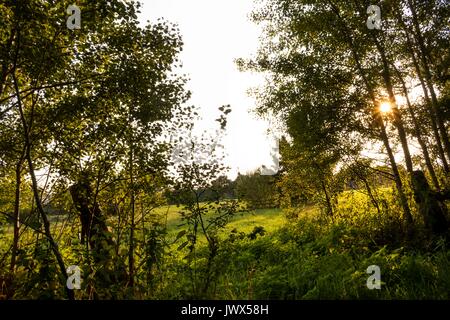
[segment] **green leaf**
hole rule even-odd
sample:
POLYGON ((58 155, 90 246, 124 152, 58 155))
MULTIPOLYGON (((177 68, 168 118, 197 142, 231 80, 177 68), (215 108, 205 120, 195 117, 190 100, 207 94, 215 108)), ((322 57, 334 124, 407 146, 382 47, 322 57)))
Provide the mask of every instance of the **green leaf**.
POLYGON ((185 230, 183 230, 179 232, 176 237, 175 242, 185 235, 187 231, 185 230))
POLYGON ((183 243, 176 249, 179 251, 180 251, 185 247, 187 246, 189 242, 187 241, 183 243))

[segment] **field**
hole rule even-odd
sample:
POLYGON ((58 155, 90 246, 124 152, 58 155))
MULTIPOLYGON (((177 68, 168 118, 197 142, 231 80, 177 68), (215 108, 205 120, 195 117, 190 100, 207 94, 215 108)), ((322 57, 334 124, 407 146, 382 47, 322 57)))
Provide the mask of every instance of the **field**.
MULTIPOLYGON (((233 228, 246 235, 231 241, 224 241, 215 262, 215 284, 206 297, 216 299, 430 299, 449 299, 450 278, 447 271, 450 267, 450 252, 446 251, 444 245, 431 247, 426 241, 419 246, 415 243, 393 243, 389 233, 395 231, 398 226, 386 216, 376 217, 374 212, 367 211, 359 216, 354 206, 359 203, 364 207, 367 203, 364 195, 356 192, 346 192, 340 198, 341 213, 337 223, 326 222, 318 207, 310 206, 299 210, 298 218, 289 221, 282 209, 268 209, 245 213, 234 218, 226 228, 228 234, 233 228), (370 290, 367 285, 370 274, 366 272, 370 265, 378 265, 381 270, 381 289, 370 290), (254 228, 262 225, 266 233, 252 238, 248 236, 254 228), (387 224, 381 228, 373 227, 372 223, 379 225, 380 220, 387 224)), ((199 272, 199 278, 190 278, 189 273, 173 275, 167 286, 162 286, 156 296, 160 298, 181 299, 192 297, 192 281, 202 283, 202 272, 207 254, 206 241, 200 241, 201 245, 198 249, 199 260, 192 267, 199 272)), ((179 222, 175 209, 170 208, 168 218, 169 234, 172 238, 180 231, 179 222)), ((184 254, 175 253, 169 263, 175 266, 184 265, 184 254)), ((379 190, 387 195, 389 191, 387 188, 379 190)), ((176 252, 175 245, 171 249, 176 252)))

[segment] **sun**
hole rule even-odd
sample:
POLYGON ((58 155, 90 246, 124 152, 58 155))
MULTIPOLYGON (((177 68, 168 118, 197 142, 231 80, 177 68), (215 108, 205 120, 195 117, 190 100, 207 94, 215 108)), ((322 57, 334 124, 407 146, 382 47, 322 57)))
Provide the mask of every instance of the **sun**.
POLYGON ((392 110, 392 106, 390 102, 382 102, 380 105, 380 111, 383 113, 388 113, 392 110))

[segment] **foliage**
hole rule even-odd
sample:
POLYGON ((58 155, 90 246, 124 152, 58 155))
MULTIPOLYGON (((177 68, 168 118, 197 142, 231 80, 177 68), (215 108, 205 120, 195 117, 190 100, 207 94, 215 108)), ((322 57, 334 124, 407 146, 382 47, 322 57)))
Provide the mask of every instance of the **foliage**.
POLYGON ((191 94, 185 89, 187 78, 178 74, 183 41, 177 27, 163 20, 142 25, 138 19, 140 4, 134 1, 77 1, 83 13, 82 30, 70 30, 65 27, 66 9, 71 2, 31 0, 0 2, 0 299, 450 299, 450 262, 448 217, 450 144, 448 137, 449 104, 448 65, 448 7, 444 1, 395 0, 381 3, 383 15, 382 30, 367 29, 366 1, 267 0, 258 2, 250 18, 262 26, 261 45, 253 60, 237 60, 240 68, 265 74, 267 83, 256 92, 258 116, 275 118, 283 128, 280 169, 275 176, 263 176, 258 171, 229 180, 221 142, 232 106, 220 106, 216 132, 196 135, 197 109, 187 104, 191 94), (73 264, 81 269, 82 283, 80 290, 66 288, 67 268, 73 264), (382 290, 369 290, 366 284, 370 264, 381 268, 382 290), (392 110, 381 113, 379 106, 386 99, 392 110), (370 144, 377 153, 376 159, 364 152, 370 144), (411 142, 421 147, 412 155, 411 142))
POLYGON ((278 190, 276 185, 277 177, 275 176, 261 175, 259 171, 248 174, 239 174, 235 181, 236 189, 236 194, 238 198, 246 202, 250 209, 258 209, 278 207, 279 199, 278 190))

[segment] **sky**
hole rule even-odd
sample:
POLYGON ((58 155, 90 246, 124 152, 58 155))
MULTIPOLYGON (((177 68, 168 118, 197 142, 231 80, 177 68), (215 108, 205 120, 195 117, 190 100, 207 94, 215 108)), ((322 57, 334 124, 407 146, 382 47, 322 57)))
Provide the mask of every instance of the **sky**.
POLYGON ((248 15, 252 10, 254 0, 141 0, 142 5, 140 19, 143 24, 147 21, 154 22, 160 17, 178 25, 184 44, 180 58, 183 64, 182 73, 187 74, 190 80, 187 87, 192 93, 192 97, 188 104, 199 108, 202 121, 198 123, 199 127, 206 130, 214 130, 218 127, 215 120, 219 115, 218 107, 229 104, 232 110, 228 120, 226 137, 223 142, 227 156, 225 163, 231 167, 229 176, 234 177, 238 171, 242 173, 252 171, 264 165, 270 166, 272 162, 271 151, 276 141, 266 133, 271 124, 256 117, 251 111, 255 105, 255 100, 247 94, 247 90, 262 84, 262 76, 247 72, 243 73, 238 70, 234 60, 238 58, 250 58, 256 53, 258 46, 259 28, 249 20, 248 15))

